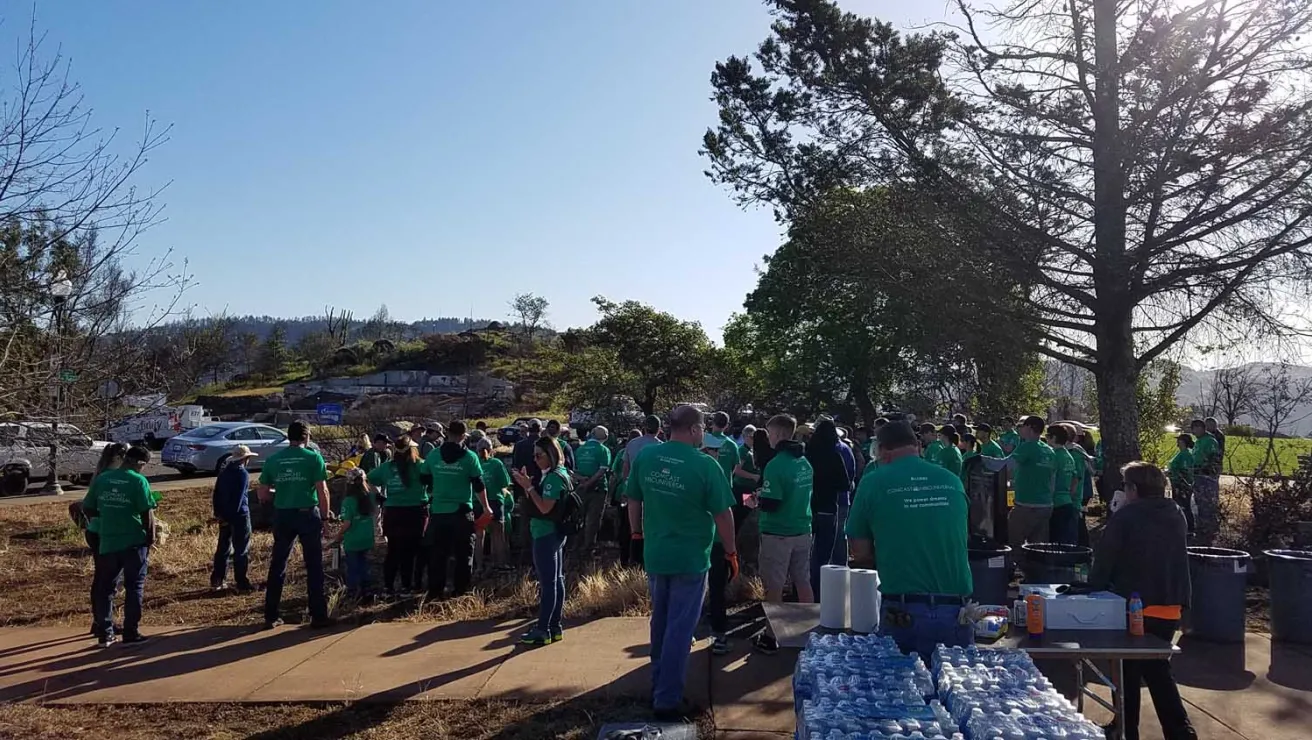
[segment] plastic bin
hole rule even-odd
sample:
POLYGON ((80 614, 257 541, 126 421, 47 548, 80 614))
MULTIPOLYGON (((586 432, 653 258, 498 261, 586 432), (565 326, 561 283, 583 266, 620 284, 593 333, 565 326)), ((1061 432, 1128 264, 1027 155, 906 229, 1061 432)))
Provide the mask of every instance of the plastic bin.
POLYGON ((1308 644, 1312 644, 1312 550, 1268 550, 1263 553, 1267 558, 1269 567, 1271 627, 1272 638, 1281 641, 1308 644))
POLYGON ((1023 568, 1027 582, 1061 584, 1086 583, 1092 558, 1092 549, 1088 547, 1068 545, 1056 543, 1030 543, 1022 546, 1023 568))
POLYGON ((984 605, 1001 605, 1005 606, 1009 604, 1008 594, 1011 571, 1010 564, 1011 548, 1006 545, 983 542, 972 542, 968 549, 968 559, 973 582, 973 600, 984 605))
POLYGON ((1186 630, 1192 637, 1219 642, 1243 642, 1245 634, 1247 577, 1251 556, 1243 551, 1211 547, 1189 547, 1188 551, 1192 593, 1192 605, 1186 630))

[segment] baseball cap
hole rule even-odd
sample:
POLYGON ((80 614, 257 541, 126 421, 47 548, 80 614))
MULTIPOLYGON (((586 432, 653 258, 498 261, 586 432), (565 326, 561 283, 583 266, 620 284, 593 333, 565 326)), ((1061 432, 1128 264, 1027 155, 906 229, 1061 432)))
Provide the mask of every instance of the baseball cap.
POLYGON ((878 446, 885 449, 896 449, 907 446, 919 444, 916 433, 908 423, 903 421, 889 422, 879 429, 876 435, 878 446))

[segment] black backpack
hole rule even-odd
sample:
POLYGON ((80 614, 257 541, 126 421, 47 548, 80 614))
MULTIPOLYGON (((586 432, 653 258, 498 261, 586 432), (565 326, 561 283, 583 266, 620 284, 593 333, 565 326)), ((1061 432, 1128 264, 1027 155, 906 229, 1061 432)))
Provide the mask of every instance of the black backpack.
POLYGON ((576 490, 572 480, 556 471, 552 471, 546 474, 560 476, 565 484, 565 490, 563 496, 553 508, 548 516, 556 525, 557 531, 563 536, 573 536, 584 529, 584 509, 582 500, 576 490))

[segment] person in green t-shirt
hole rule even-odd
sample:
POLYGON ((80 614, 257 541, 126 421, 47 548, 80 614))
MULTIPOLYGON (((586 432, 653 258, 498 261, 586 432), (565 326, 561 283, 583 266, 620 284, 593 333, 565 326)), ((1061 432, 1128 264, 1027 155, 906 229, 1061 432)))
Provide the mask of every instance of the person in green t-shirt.
POLYGON ((611 435, 605 426, 597 426, 590 431, 589 439, 574 452, 575 466, 572 474, 574 484, 584 504, 585 526, 581 537, 576 538, 573 548, 578 553, 586 552, 594 546, 605 511, 608 498, 605 482, 606 476, 612 464, 610 451, 605 444, 611 435))
POLYGON ((1186 520, 1188 533, 1192 535, 1195 531, 1195 521, 1192 502, 1195 465, 1193 453, 1195 442, 1193 435, 1186 433, 1177 435, 1177 450, 1169 462, 1167 468, 1168 478, 1170 482, 1172 499, 1181 507, 1186 520))
POLYGON ((341 545, 345 554, 346 585, 348 597, 361 600, 367 596, 370 584, 369 571, 369 555, 375 543, 375 502, 370 493, 363 468, 348 472, 348 493, 342 502, 340 519, 345 525, 335 540, 341 545))
POLYGON ((923 448, 921 455, 923 459, 934 464, 940 464, 940 453, 943 443, 940 438, 938 430, 932 423, 924 423, 919 428, 920 441, 923 448))
POLYGON ((965 485, 968 479, 970 467, 969 461, 973 458, 979 456, 978 445, 978 441, 976 435, 972 433, 966 433, 961 435, 960 439, 957 445, 958 450, 960 450, 962 458, 962 469, 960 477, 965 485))
POLYGON ((1092 495, 1093 487, 1091 477, 1093 473, 1093 458, 1080 443, 1081 431, 1072 424, 1067 424, 1072 441, 1067 444, 1067 449, 1071 455, 1074 463, 1075 487, 1074 503, 1076 513, 1077 545, 1086 546, 1090 544, 1089 535, 1084 515, 1084 504, 1092 495))
POLYGON ((367 473, 367 481, 373 490, 381 493, 383 504, 382 530, 387 546, 383 567, 383 585, 389 600, 397 597, 395 586, 399 575, 402 592, 410 593, 421 584, 423 537, 428 518, 428 493, 423 480, 423 468, 418 446, 407 433, 395 438, 392 457, 367 473))
POLYGON ((472 581, 476 532, 491 523, 493 517, 482 475, 482 467, 478 455, 464 446, 467 430, 465 422, 456 420, 447 425, 445 441, 429 453, 424 465, 431 492, 429 525, 425 536, 429 550, 427 599, 434 601, 445 598, 447 566, 448 560, 455 560, 452 597, 462 596, 469 591, 472 581), (474 505, 476 497, 481 507, 481 515, 475 518, 474 505))
POLYGON ((960 442, 960 435, 953 426, 943 426, 939 433, 939 449, 937 459, 938 464, 959 478, 962 476, 963 458, 961 451, 958 446, 960 442))
POLYGON ((1008 544, 1018 553, 1025 542, 1048 542, 1056 478, 1056 461, 1053 449, 1042 440, 1046 425, 1040 416, 1028 416, 1022 422, 1019 434, 1021 441, 1006 458, 980 457, 989 470, 1006 470, 1011 472, 1015 494, 1015 504, 1008 517, 1008 544))
POLYGON ((960 477, 919 457, 916 436, 909 423, 893 421, 876 434, 882 465, 868 472, 860 484, 846 527, 854 566, 868 568, 878 567, 883 607, 879 634, 891 636, 903 651, 931 654, 936 644, 963 646, 974 643, 973 627, 958 620, 960 610, 974 589, 967 554, 968 504, 960 477))
MULTIPOLYGON (((799 603, 813 603, 814 591, 811 581, 812 516, 811 503, 814 481, 814 471, 802 444, 792 440, 797 420, 787 415, 776 415, 766 424, 766 431, 774 454, 762 471, 762 485, 757 497, 761 537, 760 572, 767 602, 782 603, 785 588, 789 579, 793 581, 799 603)), ((756 638, 755 648, 767 653, 776 651, 778 646, 774 636, 768 630, 756 638)))
MULTIPOLYGON (((82 499, 70 503, 68 507, 69 516, 83 531, 85 541, 92 557, 93 567, 99 551, 99 529, 100 521, 98 517, 89 517, 84 510, 82 499)), ((101 454, 92 481, 108 470, 119 469, 123 464, 129 446, 115 442, 107 445, 101 454)), ((90 597, 93 615, 96 610, 96 585, 93 579, 90 597)), ((101 637, 97 621, 93 619, 90 634, 97 638, 101 637)))
POLYGON ((362 453, 358 468, 367 474, 383 463, 390 459, 391 453, 390 447, 391 441, 385 434, 378 434, 373 438, 371 447, 362 453))
POLYGON ((573 490, 573 483, 559 443, 553 436, 542 436, 533 441, 533 460, 540 476, 537 483, 528 468, 520 468, 512 471, 513 482, 524 491, 524 505, 529 521, 534 566, 539 582, 540 592, 538 620, 535 626, 522 636, 520 643, 532 647, 546 646, 563 639, 563 605, 566 597, 563 559, 567 536, 558 526, 563 510, 557 509, 573 490))
POLYGON ((503 570, 508 567, 508 542, 506 538, 506 526, 513 504, 510 494, 511 478, 504 463, 493 455, 493 444, 491 439, 484 437, 475 442, 474 449, 481 462, 483 482, 492 513, 492 519, 484 533, 480 533, 480 540, 476 547, 476 559, 481 558, 484 550, 483 540, 490 536, 492 561, 493 567, 503 570))
POLYGON ((1007 453, 1003 449, 993 438, 994 431, 991 425, 982 423, 977 426, 975 432, 979 446, 978 449, 980 455, 988 457, 995 457, 1000 458, 1005 457, 1007 453))
POLYGON ((89 518, 99 518, 99 538, 93 588, 93 617, 100 647, 108 647, 116 641, 113 620, 113 601, 118 582, 121 577, 125 588, 123 643, 137 643, 146 640, 139 630, 149 551, 155 540, 155 520, 153 512, 156 505, 148 481, 139 473, 150 460, 150 453, 145 447, 134 447, 126 451, 122 467, 106 470, 96 477, 83 500, 82 509, 89 518))
POLYGON ((1075 545, 1078 538, 1077 508, 1076 503, 1081 494, 1077 487, 1079 483, 1075 470, 1075 461, 1067 447, 1074 441, 1070 426, 1065 424, 1055 424, 1048 427, 1046 439, 1053 452, 1055 477, 1054 483, 1053 506, 1049 524, 1050 538, 1052 542, 1065 545, 1075 545))
POLYGON ((299 540, 307 576, 307 590, 312 628, 327 628, 336 622, 328 617, 324 583, 323 554, 322 546, 324 522, 334 520, 327 484, 328 474, 324 460, 318 451, 310 447, 310 435, 307 423, 297 421, 290 423, 287 434, 288 447, 273 454, 264 463, 259 480, 258 495, 262 503, 272 501, 274 507, 273 528, 274 540, 267 581, 264 614, 266 630, 282 624, 279 608, 289 558, 295 543, 299 540))
POLYGON ((1219 531, 1219 479, 1222 463, 1218 439, 1207 432, 1205 421, 1201 419, 1193 419, 1190 426, 1194 439, 1192 454, 1194 464, 1193 491, 1193 500, 1197 510, 1195 521, 1195 530, 1201 541, 1206 544, 1219 531))
POLYGON ((1010 417, 1003 417, 999 422, 999 445, 1005 455, 1011 455, 1023 440, 1021 435, 1016 428, 1016 423, 1014 419, 1010 417))
POLYGON ((711 418, 711 432, 707 435, 719 441, 717 460, 725 474, 727 480, 732 483, 734 471, 741 461, 741 451, 738 446, 728 434, 728 430, 731 420, 726 412, 720 411, 713 414, 711 418))
POLYGON ((630 522, 635 538, 642 538, 651 599, 651 655, 653 682, 652 704, 658 721, 669 721, 680 717, 691 643, 700 615, 714 541, 718 535, 731 580, 739 573, 732 511, 733 499, 728 479, 716 460, 701 452, 705 430, 704 414, 694 406, 682 405, 671 411, 669 441, 643 449, 633 465, 626 490, 630 503, 630 522))

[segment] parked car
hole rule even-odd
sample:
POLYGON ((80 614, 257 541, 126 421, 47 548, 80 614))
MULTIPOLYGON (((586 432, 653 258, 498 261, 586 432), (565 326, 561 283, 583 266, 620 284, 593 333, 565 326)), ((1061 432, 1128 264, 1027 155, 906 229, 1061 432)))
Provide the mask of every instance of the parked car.
POLYGON ((519 417, 510 424, 502 427, 497 432, 497 439, 500 444, 505 445, 513 445, 525 436, 528 424, 533 419, 530 417, 519 417))
MULTIPOLYGON (((260 469, 269 456, 290 446, 284 431, 270 425, 245 422, 221 422, 212 424, 175 436, 168 441, 161 455, 161 464, 187 474, 193 474, 201 472, 218 472, 225 464, 236 446, 245 445, 258 455, 247 464, 252 471, 260 469)), ((311 443, 311 447, 317 450, 318 446, 311 443)))
POLYGON ((640 426, 644 418, 644 414, 635 400, 628 396, 615 396, 610 403, 594 408, 582 408, 571 410, 569 418, 569 426, 581 435, 586 434, 593 426, 604 425, 614 431, 622 433, 631 428, 640 426))
MULTIPOLYGON (((0 422, 0 489, 7 494, 23 493, 31 481, 47 478, 49 471, 52 426, 51 422, 24 421, 0 422)), ((61 477, 79 483, 88 482, 94 474, 100 455, 108 443, 94 440, 74 425, 61 423, 58 427, 58 471, 61 477)))

